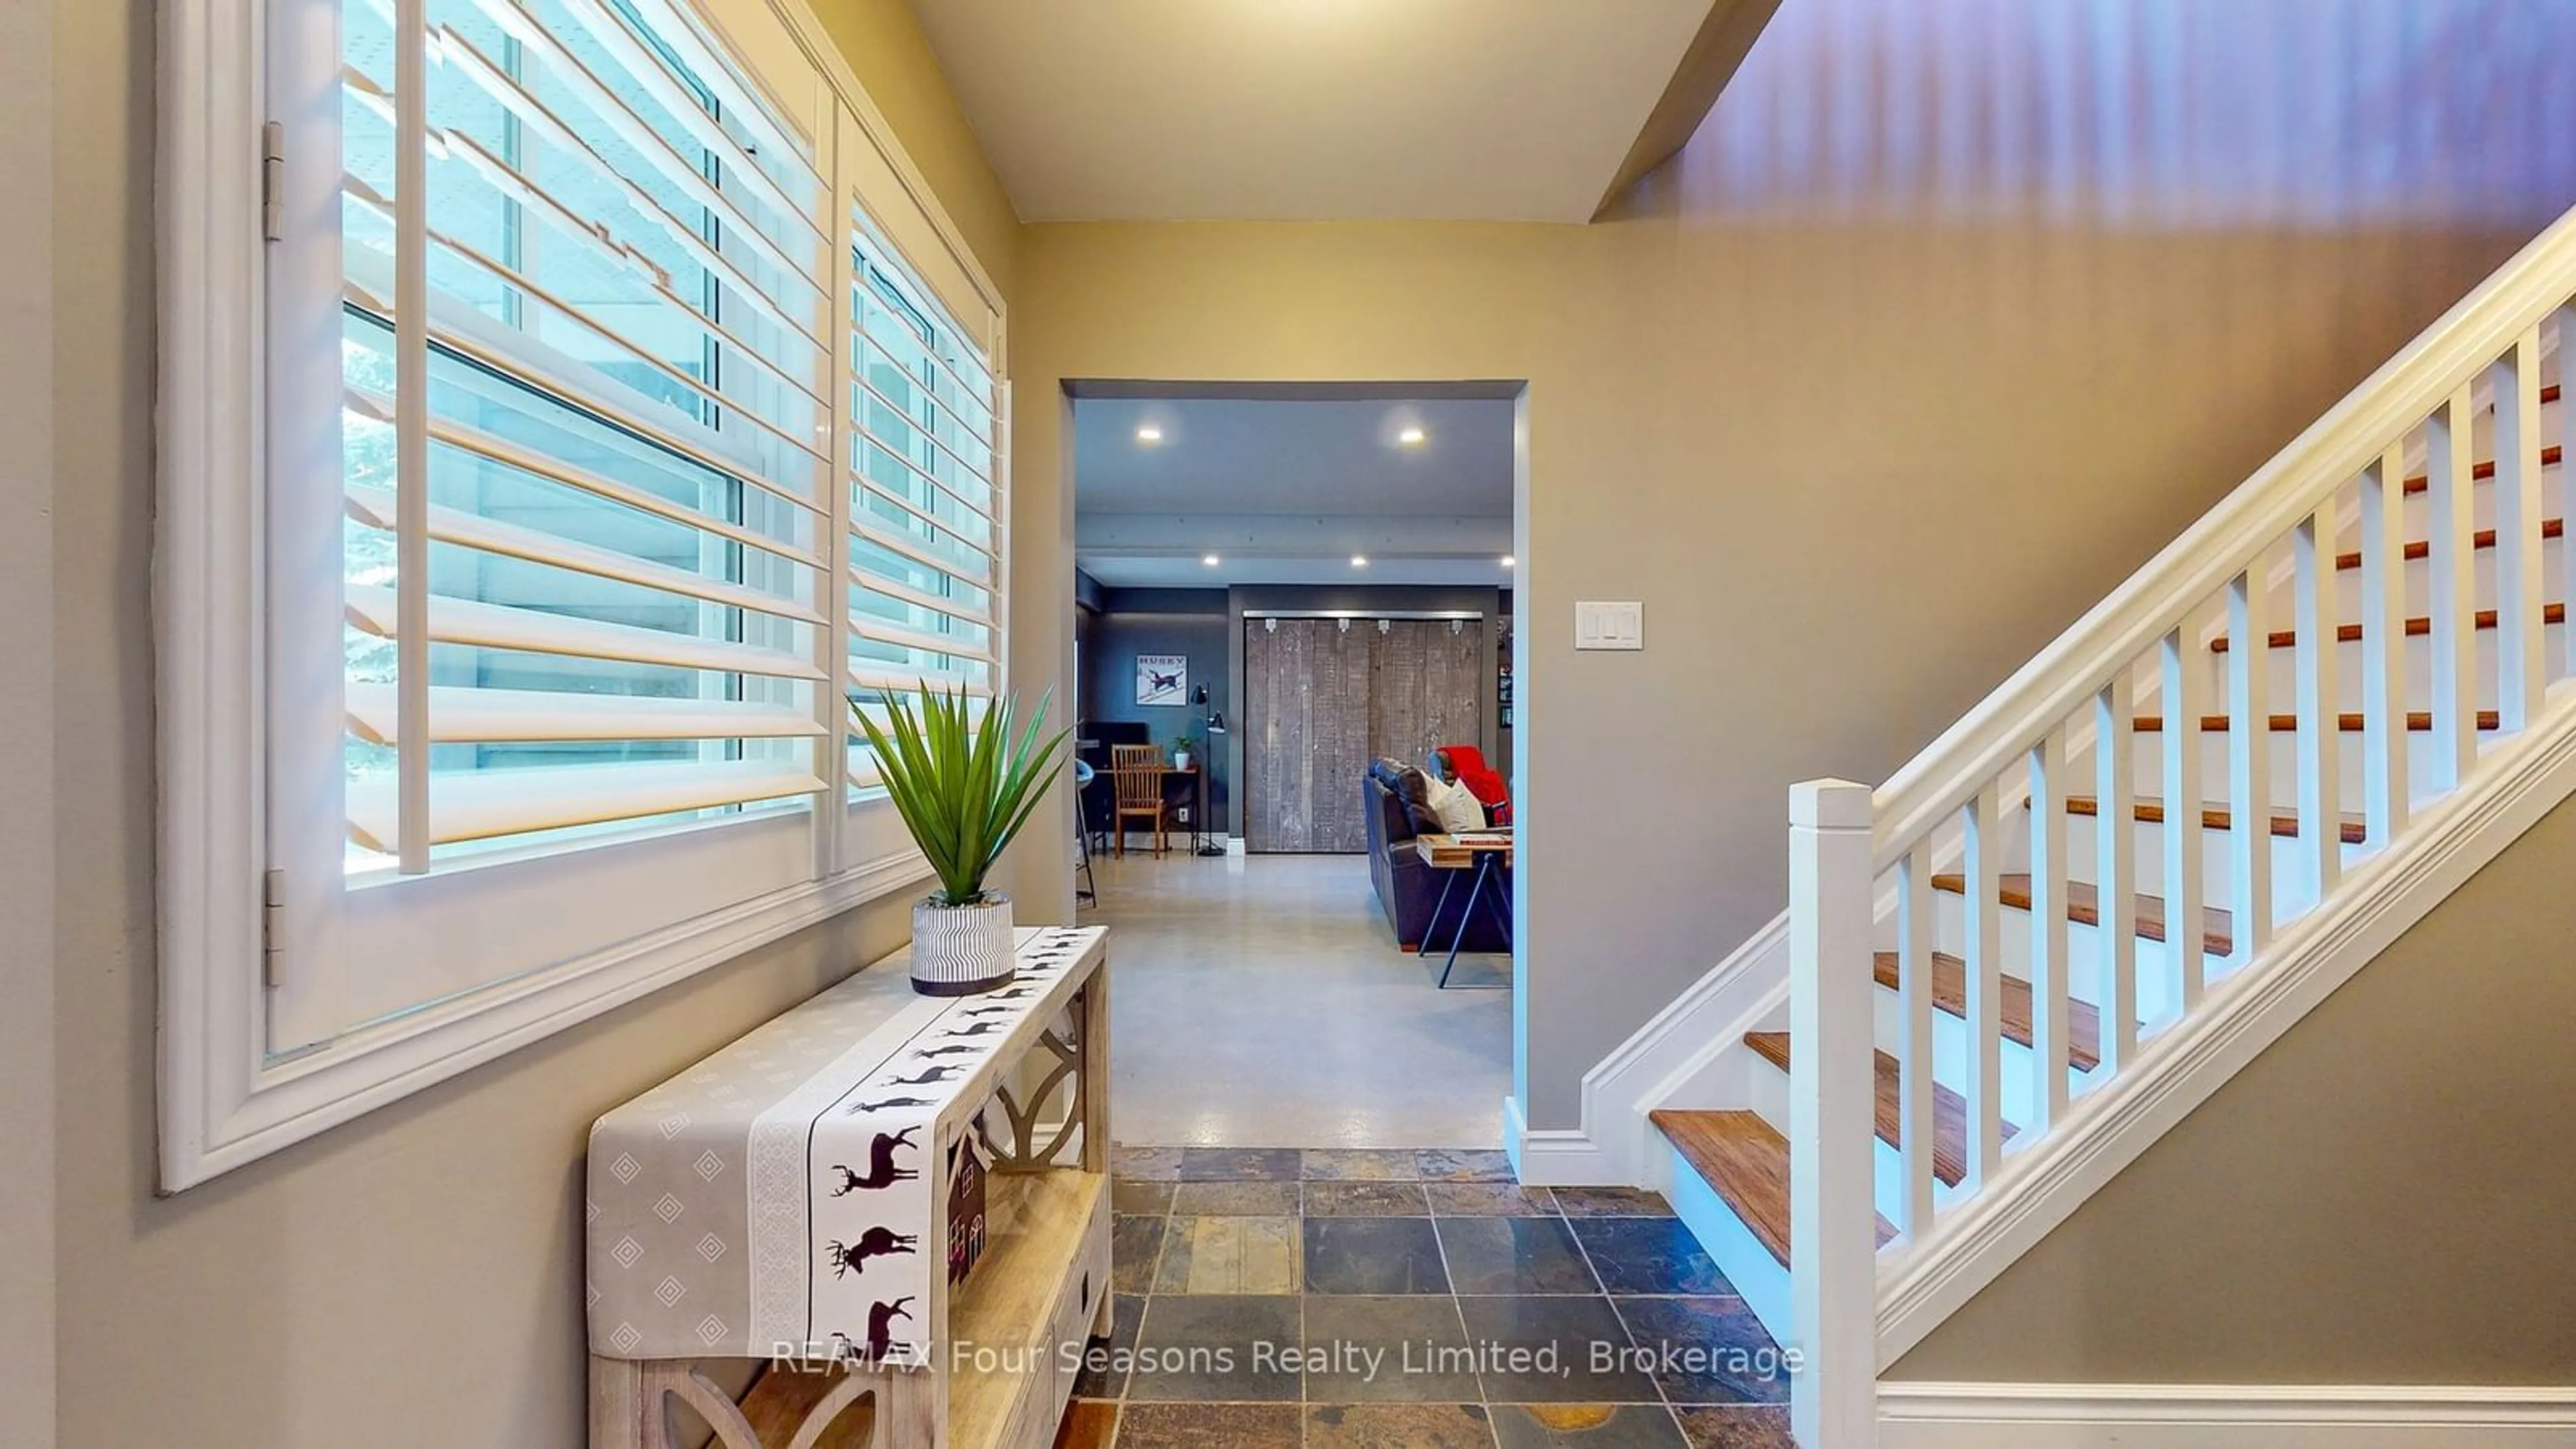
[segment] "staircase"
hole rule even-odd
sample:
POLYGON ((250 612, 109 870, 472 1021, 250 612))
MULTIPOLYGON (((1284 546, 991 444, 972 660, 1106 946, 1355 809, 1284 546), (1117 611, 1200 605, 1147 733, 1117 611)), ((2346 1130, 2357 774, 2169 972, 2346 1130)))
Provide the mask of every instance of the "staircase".
POLYGON ((2576 293, 2576 212, 2518 255, 1885 784, 1812 781, 1792 791, 1788 973, 1692 1100, 1652 1110, 1674 1206, 1777 1338, 1805 1355, 1792 1400, 1798 1442, 1842 1449, 1874 1435, 1876 1375, 2576 785, 2576 638, 2570 635, 2558 367, 2576 293))

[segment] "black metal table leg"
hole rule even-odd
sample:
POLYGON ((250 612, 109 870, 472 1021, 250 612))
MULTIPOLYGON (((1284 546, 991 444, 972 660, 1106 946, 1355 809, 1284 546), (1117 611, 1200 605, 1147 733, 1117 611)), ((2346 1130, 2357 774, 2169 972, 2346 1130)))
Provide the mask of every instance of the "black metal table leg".
POLYGON ((1435 948, 1436 936, 1438 923, 1450 897, 1457 878, 1457 871, 1443 871, 1443 889, 1435 903, 1434 912, 1425 925, 1419 950, 1426 953, 1435 948))
MULTIPOLYGON (((1438 983, 1438 989, 1448 989, 1449 980, 1462 946, 1465 929, 1470 920, 1491 868, 1493 856, 1490 851, 1478 851, 1475 871, 1471 879, 1469 895, 1463 904, 1444 968, 1438 983)), ((1436 909, 1433 920, 1435 925, 1439 914, 1436 909)))

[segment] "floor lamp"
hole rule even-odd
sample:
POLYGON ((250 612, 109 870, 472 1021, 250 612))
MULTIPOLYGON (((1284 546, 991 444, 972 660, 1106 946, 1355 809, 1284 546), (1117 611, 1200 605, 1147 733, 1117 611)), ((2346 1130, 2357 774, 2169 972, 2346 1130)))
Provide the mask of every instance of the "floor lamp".
MULTIPOLYGON (((1202 684, 1194 689, 1193 703, 1201 709, 1202 770, 1208 772, 1206 779, 1207 788, 1203 793, 1203 814, 1211 812, 1215 793, 1213 736, 1229 732, 1221 712, 1208 710, 1209 694, 1206 686, 1202 684)), ((1228 853, 1225 845, 1212 834, 1205 834, 1204 841, 1197 853, 1203 857, 1219 857, 1228 853)), ((1200 823, 1203 834, 1209 822, 1203 819, 1200 823)))

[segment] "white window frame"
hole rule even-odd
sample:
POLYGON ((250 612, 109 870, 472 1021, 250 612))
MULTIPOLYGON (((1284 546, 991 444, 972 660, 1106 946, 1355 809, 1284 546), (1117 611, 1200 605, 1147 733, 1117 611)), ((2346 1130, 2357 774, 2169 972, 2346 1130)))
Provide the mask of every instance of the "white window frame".
MULTIPOLYGON (((153 580, 159 761, 160 1146, 162 1190, 179 1191, 802 928, 921 881, 928 869, 883 798, 842 804, 840 749, 823 750, 834 787, 807 812, 812 868, 803 878, 641 937, 606 940, 589 952, 314 1044, 271 1041, 268 961, 265 538, 263 161, 269 0, 197 0, 160 8, 158 503, 153 580)), ((663 0, 693 12, 766 66, 799 55, 821 92, 811 98, 842 204, 900 218, 887 240, 984 348, 995 383, 996 684, 1007 679, 1008 389, 1001 296, 802 0, 663 0)), ((556 853, 528 861, 614 893, 626 843, 556 853)), ((688 834, 694 851, 729 830, 755 851, 777 821, 749 820, 688 834)), ((825 609, 834 658, 845 650, 846 608, 825 609)), ((484 874, 506 890, 513 866, 501 863, 442 879, 484 874)), ((836 343, 840 397, 848 397, 847 341, 836 343)), ((848 419, 835 417, 836 454, 848 419)))

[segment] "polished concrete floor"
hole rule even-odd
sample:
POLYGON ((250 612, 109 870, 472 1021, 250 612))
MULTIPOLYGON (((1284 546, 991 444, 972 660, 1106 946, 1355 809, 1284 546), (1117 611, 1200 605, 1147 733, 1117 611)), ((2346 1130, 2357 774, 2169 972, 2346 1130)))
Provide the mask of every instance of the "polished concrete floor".
POLYGON ((1435 989, 1440 962, 1397 951, 1360 856, 1195 857, 1178 853, 1094 858, 1101 904, 1080 910, 1080 922, 1111 928, 1114 1130, 1119 1141, 1197 1146, 1387 1148, 1500 1146, 1502 1104, 1511 1080, 1511 994, 1506 985, 1510 963, 1501 957, 1461 956, 1451 990, 1435 989))

